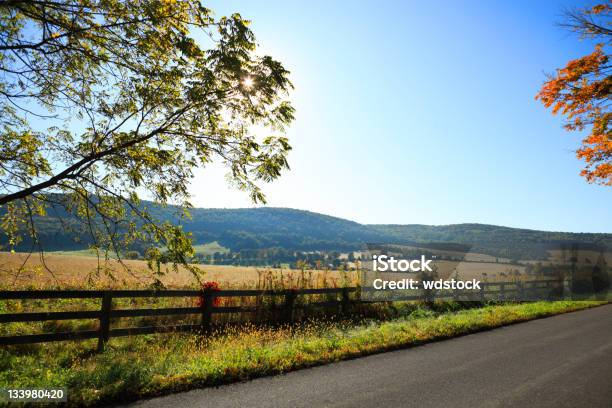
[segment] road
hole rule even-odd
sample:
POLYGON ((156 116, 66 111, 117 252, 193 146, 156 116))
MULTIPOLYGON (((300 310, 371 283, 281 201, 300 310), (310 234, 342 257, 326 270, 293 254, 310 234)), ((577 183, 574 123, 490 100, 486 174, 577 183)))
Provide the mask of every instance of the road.
POLYGON ((134 408, 185 407, 414 407, 612 407, 612 304, 601 307, 528 322, 408 349, 380 354, 231 385, 197 390, 139 402, 129 405, 134 408))

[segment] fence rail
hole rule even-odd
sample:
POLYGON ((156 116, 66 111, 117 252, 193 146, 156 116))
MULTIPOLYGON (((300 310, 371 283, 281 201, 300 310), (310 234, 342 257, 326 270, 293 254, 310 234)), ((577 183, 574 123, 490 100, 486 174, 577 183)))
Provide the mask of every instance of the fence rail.
MULTIPOLYGON (((351 299, 350 294, 359 291, 358 287, 345 287, 343 288, 328 288, 272 291, 257 290, 70 290, 0 291, 0 300, 51 299, 100 299, 100 309, 91 311, 28 312, 0 314, 0 323, 29 322, 39 322, 57 320, 95 319, 99 321, 99 330, 6 336, 0 338, 0 345, 12 345, 71 340, 98 339, 98 350, 102 351, 110 338, 135 335, 169 332, 199 331, 206 332, 211 328, 213 314, 258 312, 261 308, 250 306, 215 306, 215 298, 240 297, 284 297, 284 302, 272 308, 281 312, 281 320, 285 322, 293 321, 294 312, 300 309, 322 307, 336 307, 344 314, 348 313, 352 305, 361 301, 357 299, 351 299), (112 299, 125 298, 142 298, 144 297, 155 298, 174 297, 201 298, 201 306, 193 307, 154 308, 136 309, 112 309, 112 299), (200 315, 200 324, 194 324, 117 328, 111 328, 111 319, 130 317, 165 316, 172 315, 200 315), (336 300, 313 302, 306 304, 296 304, 297 295, 336 295, 336 300)), ((482 290, 470 294, 472 300, 485 300, 486 294, 498 294, 503 299, 517 298, 516 294, 523 294, 529 291, 545 289, 559 282, 554 280, 540 280, 520 282, 482 282, 482 290), (485 290, 492 287, 498 287, 498 290, 485 290)), ((460 299, 459 293, 430 293, 424 296, 402 296, 392 300, 411 300, 460 299)), ((380 302, 389 301, 381 298, 380 302)))

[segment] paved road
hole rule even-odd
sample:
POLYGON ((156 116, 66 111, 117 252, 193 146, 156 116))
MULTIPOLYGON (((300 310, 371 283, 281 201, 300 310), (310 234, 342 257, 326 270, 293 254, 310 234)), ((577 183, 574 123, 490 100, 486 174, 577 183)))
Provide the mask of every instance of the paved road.
POLYGON ((373 407, 575 407, 612 407, 612 304, 602 307, 525 323, 404 350, 386 353, 227 386, 197 390, 136 403, 129 406, 143 408, 166 407, 373 407))

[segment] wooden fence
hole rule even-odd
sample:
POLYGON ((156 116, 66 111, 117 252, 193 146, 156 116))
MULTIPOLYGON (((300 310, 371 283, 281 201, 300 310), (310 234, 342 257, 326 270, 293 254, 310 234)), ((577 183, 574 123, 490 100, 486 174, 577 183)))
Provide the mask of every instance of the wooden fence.
MULTIPOLYGON (((257 290, 109 290, 104 291, 92 290, 68 290, 0 291, 0 300, 49 299, 100 299, 100 310, 82 311, 34 312, 0 314, 0 323, 49 321, 83 319, 99 319, 99 330, 6 336, 0 338, 0 345, 9 345, 98 338, 98 350, 103 350, 110 337, 116 337, 167 332, 201 331, 206 332, 211 328, 212 315, 222 313, 239 313, 258 312, 259 308, 251 306, 215 306, 215 298, 244 297, 262 297, 266 296, 283 297, 284 301, 276 307, 281 315, 281 321, 292 322, 295 311, 303 308, 326 307, 335 307, 342 313, 347 314, 353 304, 360 302, 360 299, 351 299, 350 294, 359 290, 355 287, 327 288, 271 291, 257 290), (164 298, 167 297, 201 298, 201 306, 193 307, 130 309, 112 309, 113 299, 128 298, 164 298), (116 318, 152 316, 167 316, 169 315, 200 315, 200 324, 195 324, 118 328, 111 328, 111 319, 116 318), (296 303, 296 297, 302 295, 334 295, 336 299, 302 304, 296 303)), ((465 294, 456 292, 428 293, 418 296, 402 296, 393 300, 425 300, 444 299, 485 301, 487 295, 495 294, 502 300, 521 299, 526 293, 541 290, 547 290, 558 281, 545 281, 509 282, 482 282, 483 290, 465 294), (497 286, 497 290, 490 289, 497 286)), ((380 299, 381 303, 389 299, 380 299)))

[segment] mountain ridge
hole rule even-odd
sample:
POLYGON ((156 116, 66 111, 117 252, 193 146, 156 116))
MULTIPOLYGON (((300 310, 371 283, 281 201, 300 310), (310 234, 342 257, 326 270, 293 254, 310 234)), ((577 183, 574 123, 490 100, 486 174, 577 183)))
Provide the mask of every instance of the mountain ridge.
MULTIPOLYGON (((367 243, 392 243, 403 244, 426 243, 447 243, 469 245, 473 251, 511 259, 545 259, 547 249, 576 243, 602 248, 612 248, 612 234, 600 233, 575 233, 555 231, 545 231, 477 223, 438 225, 414 224, 364 224, 338 217, 304 210, 281 207, 264 207, 231 209, 217 208, 190 208, 191 219, 185 219, 178 216, 179 207, 173 206, 159 207, 150 202, 142 202, 143 206, 151 207, 153 215, 161 220, 179 223, 191 233, 195 244, 203 244, 215 241, 233 251, 269 248, 280 248, 303 251, 338 251, 359 250, 367 243)), ((49 215, 40 219, 40 239, 46 250, 64 250, 83 249, 87 243, 86 235, 81 237, 81 242, 74 242, 74 238, 62 228, 59 218, 49 215)), ((0 243, 5 243, 7 237, 1 237, 0 243)), ((22 246, 29 244, 25 241, 22 246)))

